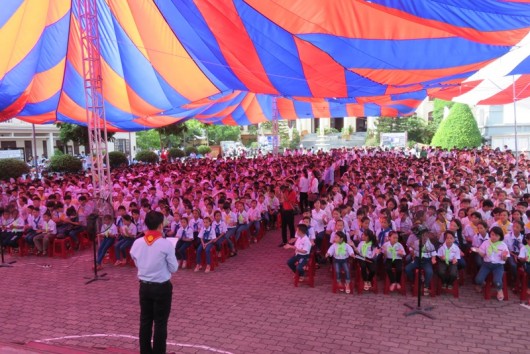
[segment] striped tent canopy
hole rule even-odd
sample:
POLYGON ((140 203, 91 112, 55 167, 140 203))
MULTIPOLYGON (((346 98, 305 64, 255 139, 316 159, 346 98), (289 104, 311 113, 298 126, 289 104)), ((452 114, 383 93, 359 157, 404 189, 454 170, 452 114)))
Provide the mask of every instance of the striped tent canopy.
MULTIPOLYGON (((281 119, 320 117, 377 115, 396 116, 411 114, 425 97, 432 96, 472 103, 498 104, 511 102, 514 98, 512 84, 516 85, 516 98, 529 97, 530 49, 530 1, 514 0, 369 0, 97 0, 105 110, 109 129, 131 131, 153 128, 192 118, 213 124, 246 125, 271 120, 275 114, 281 119)), ((16 117, 32 123, 51 123, 57 121, 86 124, 78 11, 75 0, 1 0, 0 9, 0 121, 16 117)))

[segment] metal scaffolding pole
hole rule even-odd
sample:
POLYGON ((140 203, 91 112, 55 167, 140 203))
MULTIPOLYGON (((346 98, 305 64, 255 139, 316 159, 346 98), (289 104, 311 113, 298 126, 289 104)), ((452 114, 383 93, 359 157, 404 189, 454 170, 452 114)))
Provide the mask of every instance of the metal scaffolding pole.
POLYGON ((274 156, 278 156, 279 148, 279 131, 278 122, 279 116, 277 106, 277 98, 273 96, 272 101, 272 122, 273 148, 273 152, 274 156))
POLYGON ((92 163, 91 169, 92 177, 92 183, 94 190, 94 196, 111 201, 112 195, 112 186, 110 176, 110 170, 107 141, 107 124, 104 107, 103 88, 100 53, 100 39, 98 26, 97 9, 97 0, 76 0, 77 9, 80 28, 79 27, 83 65, 83 77, 85 96, 85 108, 89 137, 89 145, 92 163))

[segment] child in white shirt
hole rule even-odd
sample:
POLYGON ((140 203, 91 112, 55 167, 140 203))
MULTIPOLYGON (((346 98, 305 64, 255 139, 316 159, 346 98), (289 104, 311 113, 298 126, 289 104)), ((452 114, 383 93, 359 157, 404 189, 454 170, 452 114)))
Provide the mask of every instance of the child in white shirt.
POLYGON ((382 245, 382 252, 385 256, 385 269, 388 277, 390 281, 390 291, 394 291, 396 289, 400 290, 401 288, 400 280, 401 280, 403 264, 402 259, 405 255, 405 250, 403 246, 398 242, 398 232, 395 231, 391 231, 388 236, 388 241, 382 245), (395 269, 395 274, 393 270, 393 269, 395 269))
MULTIPOLYGON (((522 246, 520 249, 518 257, 519 259, 523 264, 523 268, 525 269, 527 276, 527 294, 530 295, 530 233, 525 236, 526 241, 526 245, 522 246)), ((530 298, 529 300, 529 305, 530 303, 530 298)))
POLYGON ((503 230, 497 226, 491 228, 489 233, 490 239, 484 242, 477 251, 484 259, 484 262, 475 278, 475 282, 477 285, 477 291, 482 291, 482 286, 484 285, 486 277, 492 272, 493 277, 493 284, 497 290, 497 299, 502 302, 504 298, 503 289, 503 283, 504 265, 510 254, 507 245, 503 242, 504 238, 503 230))
POLYGON ((327 257, 333 257, 333 264, 336 276, 336 280, 339 285, 341 283, 341 279, 340 275, 341 269, 344 271, 345 277, 345 283, 344 287, 347 294, 351 293, 350 292, 350 265, 347 258, 354 256, 354 250, 350 245, 346 243, 346 235, 343 231, 339 231, 335 233, 335 238, 334 242, 328 250, 326 254, 327 257))
POLYGON ((460 251, 459 247, 455 243, 455 234, 451 231, 446 231, 443 236, 445 240, 444 244, 438 249, 438 258, 441 260, 438 263, 438 274, 442 281, 442 288, 452 289, 454 281, 457 279, 458 273, 457 263, 460 258, 460 251))
POLYGON ((176 253, 177 259, 179 263, 179 268, 181 265, 183 270, 187 267, 186 252, 189 247, 193 246, 194 238, 194 232, 192 227, 188 225, 188 218, 183 216, 180 220, 181 227, 177 230, 176 236, 178 240, 176 247, 176 253))
POLYGON ((287 244, 283 246, 286 249, 295 249, 295 255, 288 260, 287 264, 294 273, 298 272, 299 277, 299 281, 303 281, 304 279, 305 272, 304 268, 307 263, 308 262, 311 248, 311 243, 307 235, 307 226, 304 224, 298 224, 295 235, 296 236, 296 240, 294 245, 287 244))
MULTIPOLYGON (((482 220, 477 223, 477 234, 473 237, 472 246, 476 249, 480 248, 483 242, 489 239, 488 230, 488 226, 486 222, 487 221, 482 220)), ((481 255, 477 252, 473 255, 475 263, 479 270, 483 263, 483 259, 481 255)))
POLYGON ((378 246, 377 239, 373 231, 368 229, 363 232, 362 239, 357 248, 357 252, 365 259, 360 261, 361 273, 364 284, 364 290, 367 291, 372 287, 372 281, 375 274, 376 268, 375 258, 380 252, 378 246))
POLYGON ((111 215, 105 215, 103 218, 103 223, 99 234, 97 234, 97 237, 101 238, 100 246, 98 250, 97 258, 96 262, 98 270, 102 269, 102 262, 105 255, 107 251, 114 243, 118 235, 118 231, 113 219, 111 215))
POLYGON ((46 256, 49 244, 53 239, 56 235, 56 226, 55 222, 51 218, 51 212, 45 212, 42 217, 41 229, 37 231, 37 235, 33 239, 33 241, 37 250, 37 255, 41 255, 46 256))

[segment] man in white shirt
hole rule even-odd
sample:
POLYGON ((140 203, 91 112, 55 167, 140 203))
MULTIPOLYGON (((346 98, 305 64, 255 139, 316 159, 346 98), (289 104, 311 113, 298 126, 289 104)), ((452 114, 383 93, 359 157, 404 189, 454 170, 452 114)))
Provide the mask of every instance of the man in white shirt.
POLYGON ((138 276, 140 283, 140 305, 141 309, 140 320, 140 353, 166 353, 167 324, 171 308, 172 294, 171 273, 177 272, 178 266, 175 254, 175 249, 171 242, 162 237, 162 233, 164 216, 161 212, 151 211, 146 214, 144 222, 148 229, 143 237, 136 240, 131 249, 130 254, 138 269, 138 276), (151 334, 154 321, 154 335, 151 334), (151 345, 151 337, 153 342, 151 345))

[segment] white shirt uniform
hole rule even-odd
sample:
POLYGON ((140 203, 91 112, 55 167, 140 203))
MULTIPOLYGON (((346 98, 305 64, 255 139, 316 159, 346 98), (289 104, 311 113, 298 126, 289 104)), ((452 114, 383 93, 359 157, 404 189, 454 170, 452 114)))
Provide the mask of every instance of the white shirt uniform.
POLYGON ((361 241, 358 246, 357 249, 358 253, 363 257, 368 258, 370 259, 374 257, 375 252, 376 248, 373 248, 372 250, 372 245, 363 241, 361 241))
POLYGON ((508 247, 510 251, 515 253, 518 254, 520 250, 523 246, 523 240, 524 236, 521 232, 517 237, 513 234, 513 231, 504 237, 504 242, 508 247))
POLYGON ((400 251, 404 254, 405 254, 405 250, 403 246, 398 242, 397 242, 393 245, 392 246, 389 240, 388 242, 384 243, 382 247, 382 251, 386 258, 387 259, 393 260, 398 259, 402 259, 402 255, 399 255, 400 251))
POLYGON ((327 254, 333 257, 333 258, 341 260, 346 259, 351 256, 354 255, 354 251, 352 247, 346 243, 345 242, 341 244, 345 247, 344 248, 345 252, 343 253, 339 252, 340 246, 342 246, 337 243, 335 243, 330 246, 327 252, 327 254))
MULTIPOLYGON (((504 264, 505 260, 502 259, 502 254, 504 251, 508 251, 508 247, 505 243, 501 241, 496 244, 498 245, 492 245, 491 240, 487 240, 481 245, 479 249, 484 256, 484 261, 489 262, 495 264, 504 264)), ((508 255, 509 258, 509 252, 508 255)))
POLYGON ((448 263, 446 262, 452 263, 454 259, 459 260, 460 258, 460 249, 454 242, 449 249, 446 244, 445 242, 438 250, 438 257, 445 257, 445 262, 448 263))
POLYGON ((193 235, 193 230, 189 225, 184 228, 185 227, 181 227, 177 232, 176 236, 177 238, 189 241, 189 240, 193 240, 194 236, 193 235))
POLYGON ((175 248, 169 240, 160 237, 149 246, 143 237, 136 240, 131 248, 130 253, 131 257, 134 261, 138 269, 138 278, 142 281, 154 282, 159 283, 163 283, 170 280, 171 274, 178 270, 178 265, 175 254, 175 248))
POLYGON ((222 234, 226 234, 227 230, 227 228, 225 222, 221 220, 218 224, 216 221, 213 221, 212 225, 212 229, 213 229, 217 237, 222 234))
POLYGON ((326 226, 324 220, 326 216, 326 215, 325 211, 321 209, 317 211, 316 209, 313 209, 311 213, 311 217, 312 219, 315 223, 315 233, 319 233, 325 230, 326 226))
POLYGON ((523 259, 524 259, 525 262, 530 263, 530 245, 525 245, 523 248, 522 246, 519 252, 518 258, 523 259))
POLYGON ((484 242, 487 240, 489 240, 489 235, 487 234, 484 236, 480 235, 482 234, 477 233, 473 238, 472 246, 476 248, 479 248, 482 244, 484 242))
POLYGON ((312 246, 310 241, 308 237, 306 235, 302 237, 297 236, 297 238, 295 242, 295 248, 297 249, 301 249, 307 252, 304 253, 299 253, 298 251, 294 251, 296 255, 302 255, 309 256, 310 251, 312 246))

